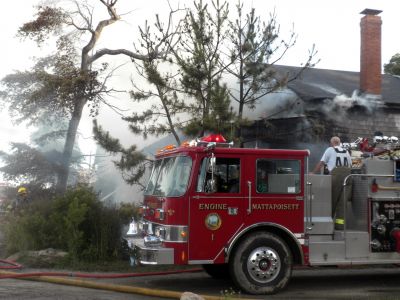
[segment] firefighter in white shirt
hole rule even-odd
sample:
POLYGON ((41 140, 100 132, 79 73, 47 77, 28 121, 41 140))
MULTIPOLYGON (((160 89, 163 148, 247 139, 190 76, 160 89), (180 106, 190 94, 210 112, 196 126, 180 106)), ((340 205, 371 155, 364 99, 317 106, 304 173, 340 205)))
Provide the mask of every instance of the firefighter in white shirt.
POLYGON ((330 141, 331 146, 326 149, 320 161, 315 168, 313 172, 317 174, 321 172, 321 168, 326 166, 329 173, 336 167, 346 167, 351 168, 352 162, 349 152, 341 147, 341 142, 339 137, 333 136, 330 141))
POLYGON ((320 173, 323 166, 326 170, 325 174, 332 174, 332 216, 334 220, 334 227, 338 230, 343 230, 345 224, 344 207, 346 201, 351 195, 351 181, 344 191, 343 184, 344 180, 350 173, 352 164, 352 160, 349 152, 341 147, 341 142, 339 137, 335 136, 330 139, 331 147, 326 149, 320 161, 315 168, 313 173, 320 173), (347 195, 343 195, 345 191, 347 195))

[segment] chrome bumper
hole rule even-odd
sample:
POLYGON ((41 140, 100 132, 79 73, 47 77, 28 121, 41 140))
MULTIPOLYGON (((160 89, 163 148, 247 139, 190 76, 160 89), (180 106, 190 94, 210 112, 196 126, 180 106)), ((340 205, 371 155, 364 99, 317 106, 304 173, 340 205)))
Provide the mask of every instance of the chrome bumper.
POLYGON ((135 264, 151 265, 164 264, 174 264, 174 248, 164 248, 158 244, 159 238, 155 236, 137 237, 130 237, 128 236, 124 238, 127 242, 129 247, 133 252, 131 256, 135 264), (146 240, 146 245, 144 244, 146 240))

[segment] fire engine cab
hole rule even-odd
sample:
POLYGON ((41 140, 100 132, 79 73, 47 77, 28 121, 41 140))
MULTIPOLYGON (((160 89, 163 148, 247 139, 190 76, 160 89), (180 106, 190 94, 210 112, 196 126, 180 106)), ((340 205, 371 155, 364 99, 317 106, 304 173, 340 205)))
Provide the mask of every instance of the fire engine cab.
POLYGON ((287 286, 294 265, 318 266, 360 264, 400 264, 400 161, 396 149, 387 147, 377 155, 371 147, 370 152, 353 151, 353 168, 336 175, 309 174, 308 163, 310 154, 308 150, 290 150, 234 148, 220 135, 211 135, 201 140, 178 147, 167 147, 157 154, 147 186, 144 192, 144 201, 141 207, 141 218, 135 225, 135 233, 126 237, 129 246, 132 250, 132 259, 139 264, 183 264, 202 265, 207 273, 214 277, 229 276, 242 291, 253 294, 272 294, 287 286), (335 229, 335 220, 339 215, 342 222, 340 230, 335 229))

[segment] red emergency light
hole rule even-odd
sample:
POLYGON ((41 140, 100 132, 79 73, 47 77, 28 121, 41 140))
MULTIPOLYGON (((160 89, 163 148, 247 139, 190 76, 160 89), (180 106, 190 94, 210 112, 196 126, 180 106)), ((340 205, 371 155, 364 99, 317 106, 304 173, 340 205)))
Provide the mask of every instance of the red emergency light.
POLYGON ((378 192, 379 187, 376 181, 376 178, 374 178, 371 184, 371 192, 374 193, 378 192))
POLYGON ((211 134, 202 138, 201 139, 202 142, 211 142, 222 143, 226 143, 226 139, 220 134, 211 134))

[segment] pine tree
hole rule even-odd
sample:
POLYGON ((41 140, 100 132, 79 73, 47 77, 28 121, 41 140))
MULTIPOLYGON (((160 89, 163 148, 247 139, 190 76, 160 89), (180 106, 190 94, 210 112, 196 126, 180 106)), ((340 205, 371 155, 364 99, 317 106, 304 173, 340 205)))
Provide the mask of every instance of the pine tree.
POLYGON ((232 101, 238 103, 237 120, 236 124, 237 132, 237 138, 241 139, 241 126, 247 123, 243 119, 243 112, 244 108, 255 109, 259 100, 268 94, 275 92, 285 86, 289 81, 293 80, 300 75, 303 70, 314 65, 313 59, 316 54, 315 48, 311 50, 302 70, 297 74, 291 78, 277 74, 274 67, 287 53, 288 50, 295 45, 297 36, 292 29, 287 40, 280 38, 280 29, 275 12, 271 13, 268 22, 262 21, 261 17, 256 15, 255 9, 251 8, 249 13, 244 16, 243 6, 243 2, 239 1, 236 7, 237 17, 235 21, 230 21, 227 33, 229 41, 229 57, 222 61, 222 66, 234 79, 237 84, 233 84, 229 94, 232 101))
POLYGON ((193 101, 187 105, 187 109, 190 119, 184 130, 188 135, 203 135, 208 131, 217 131, 224 134, 229 132, 230 126, 230 121, 234 115, 230 105, 227 88, 222 82, 223 69, 220 68, 220 53, 224 38, 224 31, 227 24, 228 12, 228 2, 222 4, 218 1, 212 2, 212 10, 202 1, 194 2, 194 9, 188 11, 183 23, 184 30, 178 47, 172 50, 173 54, 182 76, 181 81, 182 89, 193 101))

